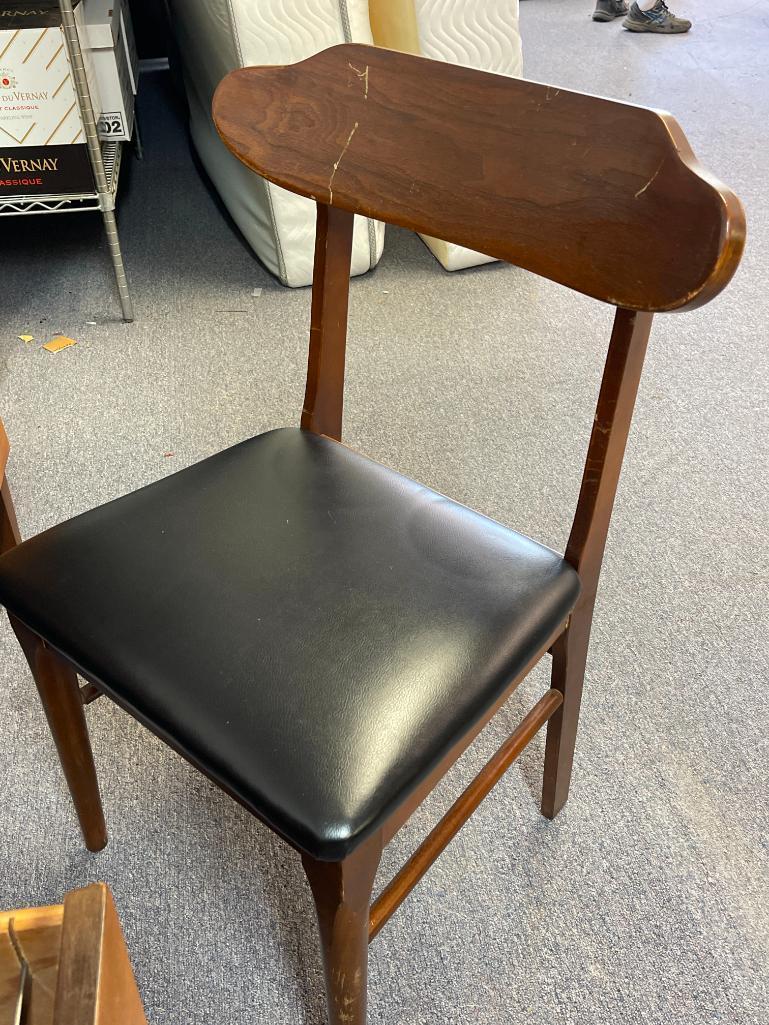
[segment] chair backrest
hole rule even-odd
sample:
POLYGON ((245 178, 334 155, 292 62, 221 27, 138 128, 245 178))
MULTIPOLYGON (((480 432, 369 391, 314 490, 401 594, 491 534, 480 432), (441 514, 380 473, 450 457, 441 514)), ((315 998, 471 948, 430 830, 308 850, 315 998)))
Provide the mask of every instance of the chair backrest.
POLYGON ((343 44, 292 66, 241 69, 227 76, 214 98, 214 117, 225 144, 245 164, 274 183, 317 201, 318 211, 308 376, 302 427, 341 439, 346 331, 353 215, 358 213, 458 243, 518 265, 617 307, 577 508, 565 556, 578 569, 583 583, 582 604, 594 600, 608 527, 654 312, 694 307, 710 300, 727 284, 739 263, 745 236, 744 213, 735 195, 700 168, 676 121, 667 114, 550 86, 489 74, 374 47, 343 44))
POLYGON ((690 307, 706 301, 724 287, 736 267, 744 238, 744 219, 736 196, 700 170, 679 126, 670 115, 622 103, 367 46, 345 45, 328 49, 298 64, 277 68, 242 69, 227 77, 214 100, 215 117, 224 141, 239 158, 265 178, 315 200, 455 242, 515 264, 614 305, 648 312, 690 307))

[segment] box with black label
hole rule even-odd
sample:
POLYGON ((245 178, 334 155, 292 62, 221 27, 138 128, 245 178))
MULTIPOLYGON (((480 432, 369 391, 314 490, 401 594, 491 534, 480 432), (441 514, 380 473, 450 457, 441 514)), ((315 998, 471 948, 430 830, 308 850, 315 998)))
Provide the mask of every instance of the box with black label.
POLYGON ((0 148, 0 197, 7 196, 33 195, 48 196, 88 193, 94 189, 94 181, 86 144, 81 143, 61 146, 0 148))
MULTIPOLYGON (((94 189, 93 175, 88 159, 82 121, 61 23, 60 11, 56 0, 0 0, 0 196, 32 194, 47 195, 88 192, 94 189)), ((85 51, 84 64, 96 116, 102 111, 92 60, 85 51)), ((74 0, 74 13, 79 36, 85 37, 84 7, 81 0, 74 0)))

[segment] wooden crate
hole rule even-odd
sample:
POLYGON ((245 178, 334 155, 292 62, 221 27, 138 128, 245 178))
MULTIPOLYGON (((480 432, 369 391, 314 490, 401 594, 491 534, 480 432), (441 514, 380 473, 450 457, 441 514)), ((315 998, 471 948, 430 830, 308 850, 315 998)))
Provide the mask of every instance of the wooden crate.
POLYGON ((106 885, 99 883, 68 893, 62 905, 0 913, 0 1025, 113 1025, 147 1025, 120 924, 111 894, 106 885))

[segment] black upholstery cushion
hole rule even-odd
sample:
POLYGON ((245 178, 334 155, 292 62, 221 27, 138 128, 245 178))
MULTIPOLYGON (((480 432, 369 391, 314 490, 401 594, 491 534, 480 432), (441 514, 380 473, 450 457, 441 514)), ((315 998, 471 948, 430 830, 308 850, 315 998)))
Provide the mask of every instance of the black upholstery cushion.
POLYGON ((558 554, 328 439, 285 428, 263 435, 45 532, 0 559, 0 601, 109 694, 302 850, 322 860, 342 858, 376 828, 495 700, 570 613, 580 589, 576 573, 558 554))

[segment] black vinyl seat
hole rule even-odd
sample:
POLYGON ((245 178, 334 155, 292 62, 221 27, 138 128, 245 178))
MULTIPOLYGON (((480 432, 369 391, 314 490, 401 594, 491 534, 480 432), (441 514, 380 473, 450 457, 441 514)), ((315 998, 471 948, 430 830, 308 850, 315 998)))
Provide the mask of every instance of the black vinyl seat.
POLYGON ((296 846, 317 859, 341 859, 378 826, 494 702, 567 618, 580 592, 577 574, 558 554, 324 437, 295 428, 266 433, 37 536, 0 558, 0 602, 94 682, 296 846))

